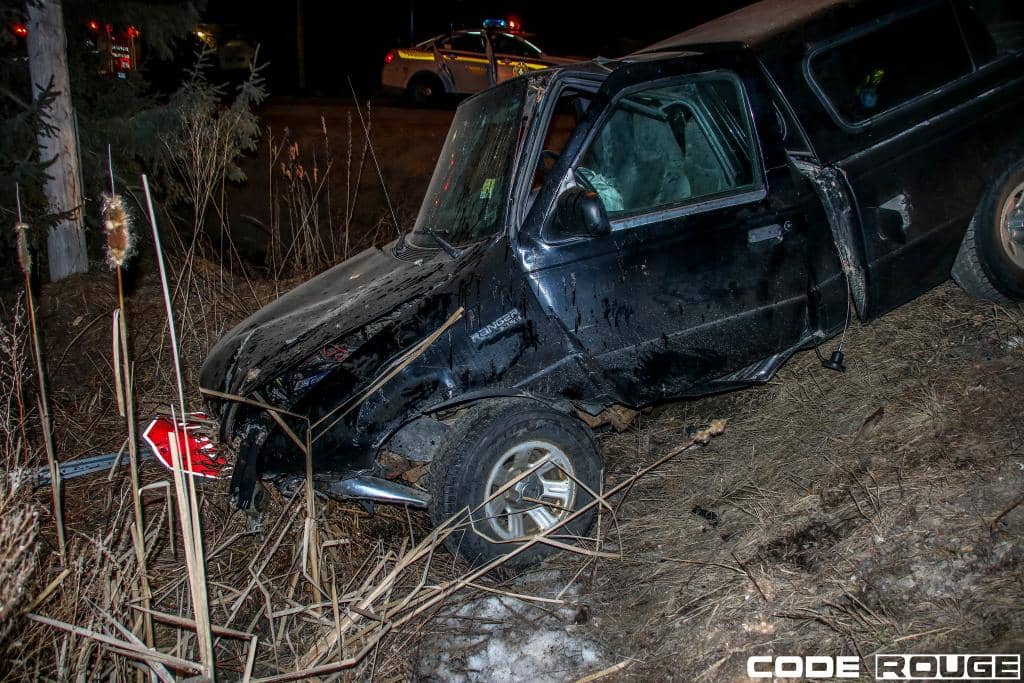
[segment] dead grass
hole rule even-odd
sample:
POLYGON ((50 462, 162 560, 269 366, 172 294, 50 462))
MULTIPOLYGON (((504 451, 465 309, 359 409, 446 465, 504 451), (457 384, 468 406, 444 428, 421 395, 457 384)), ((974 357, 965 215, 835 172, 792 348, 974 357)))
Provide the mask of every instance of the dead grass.
MULTIPOLYGON (((475 668, 494 641, 514 647, 581 647, 591 654, 562 658, 543 674, 556 681, 596 674, 613 679, 739 680, 749 654, 853 654, 865 657, 878 650, 1017 651, 1024 649, 1024 557, 1017 542, 1024 528, 1024 508, 1011 506, 1024 488, 1024 443, 1018 401, 1024 386, 1024 311, 973 302, 948 284, 876 322, 850 330, 847 374, 826 372, 809 352, 794 359, 771 384, 745 392, 668 406, 644 415, 626 433, 603 436, 608 472, 606 490, 622 484, 627 498, 610 501, 586 553, 557 557, 537 572, 475 576, 428 540, 426 517, 382 507, 372 517, 356 507, 315 499, 312 518, 320 541, 311 556, 305 501, 273 492, 264 530, 252 531, 227 500, 224 480, 196 487, 204 537, 209 608, 218 673, 223 680, 289 675, 307 666, 327 666, 323 679, 480 678, 507 674, 475 668), (709 447, 685 453, 631 482, 638 470, 686 443, 688 426, 728 417, 730 430, 709 447), (530 638, 554 632, 570 634, 569 641, 530 638), (348 669, 329 669, 349 657, 348 669)), ((67 482, 64 490, 70 566, 60 569, 47 491, 0 490, 0 552, 7 641, 0 680, 135 677, 140 661, 139 564, 130 533, 133 515, 127 471, 67 482), (27 610, 51 620, 46 624, 17 617, 27 610), (38 543, 31 540, 36 509, 41 511, 38 543)), ((44 287, 40 297, 44 352, 51 378, 56 450, 61 461, 122 448, 126 432, 117 407, 109 318, 117 298, 113 277, 86 276, 44 287)), ((198 408, 197 374, 204 354, 227 329, 291 284, 248 279, 236 256, 214 260, 209 245, 185 239, 171 245, 175 303, 188 404, 198 408)), ((160 660, 149 663, 185 675, 199 658, 184 558, 166 471, 149 462, 141 470, 147 572, 160 660)), ((155 269, 146 262, 126 284, 137 415, 142 419, 172 402, 174 379, 155 269)), ((8 401, 4 464, 38 464, 43 456, 36 410, 8 401)), ((323 215, 332 236, 331 258, 358 245, 339 232, 355 213, 337 204, 323 215)), ((300 220, 318 197, 327 203, 330 186, 307 185, 294 199, 300 220)), ((13 347, 11 383, 25 374, 23 343, 13 347)), ((346 162, 358 188, 359 147, 350 141, 346 162)), ((313 252, 324 247, 321 225, 304 225, 313 252)), ((331 171, 324 124, 325 142, 312 181, 331 171)), ((0 391, 4 398, 31 394, 31 386, 0 391)), ((528 670, 513 657, 507 677, 528 670)))
POLYGON ((619 516, 626 560, 601 564, 587 595, 595 627, 609 660, 644 653, 621 677, 721 680, 740 677, 750 654, 868 654, 879 651, 1021 651, 1024 607, 1020 548, 1013 542, 1024 529, 1024 514, 1007 515, 993 533, 988 525, 1024 486, 1024 440, 1015 400, 1024 387, 1024 356, 1011 340, 1022 333, 1023 311, 974 302, 948 284, 882 319, 851 330, 847 347, 849 371, 842 376, 822 369, 810 353, 795 358, 770 385, 745 392, 676 405, 646 417, 631 433, 607 437, 604 444, 612 472, 625 472, 677 435, 681 426, 712 413, 730 418, 730 433, 693 458, 670 464, 659 477, 642 482, 619 516), (717 527, 691 512, 695 504, 719 514, 717 527))
MULTIPOLYGON (((677 404, 641 416, 631 431, 604 437, 610 488, 683 441, 686 428, 719 414, 730 418, 730 430, 713 444, 646 474, 599 530, 604 550, 622 555, 616 560, 561 557, 548 562, 542 579, 499 574, 465 587, 456 601, 440 602, 382 638, 349 674, 383 679, 432 674, 433 650, 449 649, 444 671, 462 676, 490 637, 508 640, 545 628, 561 629, 594 644, 601 657, 552 676, 564 680, 612 667, 611 678, 717 680, 738 678, 748 654, 869 654, 881 650, 1020 650, 1024 605, 1019 538, 1024 522, 1019 508, 990 524, 1024 489, 1024 439, 1015 407, 1024 383, 1020 311, 974 303, 949 284, 881 320, 851 330, 845 376, 822 370, 811 353, 796 357, 770 385, 740 393, 677 404), (497 590, 508 607, 491 627, 458 612, 497 590), (697 506, 717 514, 717 525, 691 511, 697 506)), ((228 503, 223 482, 199 486, 213 625, 259 638, 214 637, 220 677, 243 678, 251 662, 256 676, 296 670, 322 635, 335 631, 353 601, 391 572, 428 530, 425 519, 382 507, 372 518, 355 507, 317 501, 323 594, 315 601, 304 578, 303 504, 273 493, 265 531, 254 533, 228 503)), ((35 611, 110 637, 125 639, 117 624, 134 631, 141 614, 133 607, 136 564, 129 534, 131 510, 126 475, 119 472, 110 485, 103 476, 66 485, 71 571, 35 611)), ((107 324, 85 327, 92 315, 105 315, 115 290, 106 283, 84 280, 43 291, 48 357, 60 359, 74 352, 78 383, 59 383, 55 396, 58 452, 118 449, 123 425, 105 377, 111 368, 97 349, 109 344, 107 324), (79 319, 78 339, 53 332, 79 319)), ((81 671, 118 678, 134 675, 131 660, 81 636, 34 624, 8 651, 10 678, 69 675, 81 671)), ((168 534, 167 490, 157 487, 144 493, 147 551, 155 612, 191 618, 179 537, 168 534)), ((159 343, 162 319, 144 313, 143 302, 156 297, 155 284, 142 278, 127 300, 136 347, 139 414, 168 401, 167 370, 145 367, 168 363, 159 343)), ((465 575, 443 552, 393 584, 384 604, 395 604, 399 596, 427 596, 465 575)), ((156 617, 156 643, 169 655, 196 661, 193 632, 156 617)), ((29 595, 38 594, 57 573, 53 532, 43 520, 41 553, 29 595)), ((208 307, 224 305, 223 326, 242 313, 217 297, 220 272, 213 266, 192 276, 209 287, 208 307)), ((196 372, 206 334, 186 331, 185 367, 196 372)), ((142 485, 166 482, 167 472, 150 463, 142 468, 142 485)), ((345 656, 375 631, 345 644, 345 656)), ((48 494, 40 490, 34 498, 45 509, 48 494)))
MULTIPOLYGON (((206 588, 218 675, 223 678, 267 677, 271 680, 305 679, 315 671, 328 676, 345 670, 358 679, 409 675, 413 667, 407 656, 426 622, 455 596, 480 590, 508 593, 487 576, 504 561, 479 569, 461 567, 440 549, 445 530, 427 533, 424 517, 386 508, 371 518, 356 508, 315 500, 311 520, 321 541, 311 554, 307 505, 273 492, 266 528, 260 534, 247 528, 243 515, 231 512, 223 481, 197 484, 198 506, 205 535, 206 588)), ((30 593, 37 596, 23 612, 26 628, 4 653, 8 666, 2 679, 92 677, 123 681, 141 667, 160 677, 200 672, 202 661, 195 632, 190 585, 176 515, 165 471, 151 463, 142 468, 145 563, 132 543, 133 499, 125 471, 114 472, 110 484, 102 477, 69 481, 64 493, 68 504, 69 564, 62 570, 54 553, 53 524, 43 530, 39 573, 30 593), (158 653, 146 651, 141 639, 146 615, 152 617, 158 653), (140 592, 147 583, 152 592, 150 613, 140 592)), ((106 358, 99 351, 87 353, 94 363, 75 366, 83 381, 62 391, 84 393, 78 401, 62 402, 56 441, 91 449, 89 441, 75 442, 76 426, 98 412, 110 417, 92 421, 89 433, 123 434, 106 358)), ((136 403, 168 404, 174 392, 166 374, 136 365, 136 403)), ((83 294, 82 281, 54 286, 68 289, 46 299, 66 305, 73 292, 103 311, 103 297, 114 292, 98 285, 95 300, 83 294)), ((163 319, 133 310, 131 339, 156 338, 163 319)), ((106 325, 83 329, 76 342, 94 348, 108 345, 106 325)), ((201 335, 192 330, 193 343, 185 347, 185 366, 195 369, 202 354, 201 335)), ((157 297, 154 284, 142 283, 125 303, 130 310, 137 300, 157 297)), ((576 552, 589 559, 601 550, 601 539, 584 540, 576 552)), ((169 352, 150 345, 137 353, 167 363, 169 352)), ((677 441, 662 461, 669 461, 701 435, 677 441)), ((43 319, 56 326, 66 323, 66 307, 43 319)), ((631 491, 634 481, 624 480, 605 495, 631 491)), ((611 499, 599 498, 605 516, 611 513, 611 499)), ((201 284, 202 271, 186 276, 201 284)), ((509 600, 532 599, 509 592, 509 600)), ((72 309, 77 319, 84 314, 82 306, 72 309)), ((462 518, 447 530, 467 525, 462 518)))
MULTIPOLYGON (((256 534, 229 505, 223 481, 199 486, 199 506, 206 536, 207 585, 220 678, 281 674, 315 662, 309 649, 349 617, 375 628, 358 630, 335 657, 351 657, 370 644, 348 675, 384 679, 431 674, 432 651, 451 651, 444 670, 455 675, 485 675, 467 668, 487 642, 554 627, 594 644, 599 660, 582 659, 552 678, 567 679, 610 668, 611 678, 736 679, 750 653, 856 654, 865 657, 879 650, 1020 650, 1024 605, 1019 538, 1024 522, 1019 507, 989 526, 1024 489, 1024 439, 1015 407, 1024 384, 1021 310, 978 304, 948 284, 879 321, 850 330, 846 375, 823 371, 810 353, 795 358, 772 384, 745 392, 672 405, 641 416, 630 431, 604 437, 610 488, 683 442, 687 427, 720 415, 730 418, 730 431, 710 446, 663 465, 629 487, 629 499, 602 515, 601 547, 619 559, 559 557, 547 563, 543 579, 501 574, 463 584, 457 600, 437 601, 372 642, 391 614, 393 624, 411 612, 389 612, 406 597, 415 609, 464 578, 466 572, 443 553, 413 562, 368 609, 350 610, 398 567, 428 531, 425 519, 382 507, 372 518, 355 507, 317 501, 322 579, 318 600, 304 577, 303 504, 273 493, 266 529, 256 534), (488 627, 466 606, 496 591, 508 608, 488 627), (717 515, 717 524, 692 512, 696 505, 717 515)), ((140 623, 128 480, 120 471, 109 484, 103 476, 66 484, 70 573, 57 570, 52 522, 43 519, 40 549, 25 596, 44 595, 34 612, 125 643, 140 623)), ((61 378, 53 391, 59 454, 118 450, 124 437, 110 376, 108 324, 89 321, 108 317, 115 293, 112 282, 86 278, 44 288, 42 317, 50 372, 61 378)), ((147 551, 157 644, 168 656, 197 661, 180 536, 168 533, 167 472, 150 463, 142 468, 147 551)), ((7 679, 69 676, 78 671, 115 679, 134 676, 134 660, 82 636, 34 623, 7 649, 7 679)), ((169 401, 171 387, 163 318, 150 308, 158 298, 155 282, 143 276, 128 295, 140 416, 169 401)), ((192 384, 207 344, 262 298, 220 294, 225 289, 252 292, 244 280, 198 258, 188 278, 216 325, 183 324, 184 366, 192 384)), ((48 493, 39 491, 33 499, 45 510, 48 493)))

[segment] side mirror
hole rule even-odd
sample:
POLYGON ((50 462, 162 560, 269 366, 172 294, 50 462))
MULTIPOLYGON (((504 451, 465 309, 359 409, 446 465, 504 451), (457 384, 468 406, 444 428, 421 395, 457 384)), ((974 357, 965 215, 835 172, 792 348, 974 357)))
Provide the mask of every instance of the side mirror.
POLYGON ((582 237, 588 238, 604 236, 611 233, 611 225, 605 207, 596 191, 577 187, 568 189, 558 198, 551 226, 551 237, 558 240, 582 237))

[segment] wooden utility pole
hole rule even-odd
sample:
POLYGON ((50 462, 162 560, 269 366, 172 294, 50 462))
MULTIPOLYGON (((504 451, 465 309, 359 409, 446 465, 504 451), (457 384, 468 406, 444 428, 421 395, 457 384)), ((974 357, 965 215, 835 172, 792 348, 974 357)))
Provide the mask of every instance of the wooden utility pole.
POLYGON ((27 3, 28 23, 27 45, 33 96, 38 97, 50 86, 56 96, 41 114, 49 129, 37 133, 40 161, 50 164, 45 170, 44 191, 47 197, 50 213, 62 216, 49 230, 47 241, 47 253, 50 281, 56 281, 76 273, 86 272, 88 263, 82 216, 82 195, 79 154, 67 64, 66 37, 60 0, 39 0, 27 3))

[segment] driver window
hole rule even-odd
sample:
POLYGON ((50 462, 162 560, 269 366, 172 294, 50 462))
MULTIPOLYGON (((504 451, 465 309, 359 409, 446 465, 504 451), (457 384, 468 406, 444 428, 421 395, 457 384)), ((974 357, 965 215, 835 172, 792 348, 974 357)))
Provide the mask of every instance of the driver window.
POLYGON ((612 220, 757 187, 759 181, 750 119, 741 87, 736 78, 725 74, 709 74, 632 93, 618 100, 578 165, 574 174, 578 183, 597 192, 612 220))
POLYGON ((557 160, 561 155, 570 137, 582 119, 589 105, 591 94, 570 88, 560 94, 548 127, 542 147, 542 153, 534 177, 531 189, 537 191, 557 160))

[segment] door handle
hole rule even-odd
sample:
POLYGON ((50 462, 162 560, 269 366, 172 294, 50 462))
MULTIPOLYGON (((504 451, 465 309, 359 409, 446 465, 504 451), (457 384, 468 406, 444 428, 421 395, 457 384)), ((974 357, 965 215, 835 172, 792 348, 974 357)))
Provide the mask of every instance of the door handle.
POLYGON ((783 237, 783 229, 781 225, 777 224, 772 224, 751 229, 747 234, 747 240, 748 244, 753 244, 767 242, 781 242, 783 237))

